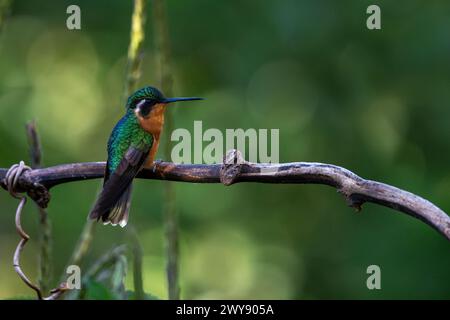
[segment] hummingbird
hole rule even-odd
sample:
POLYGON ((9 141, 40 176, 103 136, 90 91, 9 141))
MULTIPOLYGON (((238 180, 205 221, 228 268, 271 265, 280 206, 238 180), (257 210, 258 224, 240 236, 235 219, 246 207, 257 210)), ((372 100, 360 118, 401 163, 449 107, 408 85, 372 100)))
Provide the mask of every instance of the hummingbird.
POLYGON ((166 98, 158 89, 148 86, 136 91, 127 99, 125 115, 116 124, 109 138, 107 148, 108 158, 105 170, 103 187, 89 215, 89 219, 100 220, 105 224, 119 225, 124 228, 128 222, 133 178, 144 168, 154 169, 154 158, 157 152, 160 140, 160 136, 163 129, 165 108, 169 104, 180 101, 202 100, 204 99, 196 97, 166 98))

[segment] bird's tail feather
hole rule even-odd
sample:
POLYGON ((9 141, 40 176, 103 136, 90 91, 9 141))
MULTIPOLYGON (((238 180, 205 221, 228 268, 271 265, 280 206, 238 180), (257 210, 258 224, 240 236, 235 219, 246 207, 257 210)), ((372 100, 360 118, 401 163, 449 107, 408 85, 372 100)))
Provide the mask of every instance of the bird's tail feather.
POLYGON ((127 188, 113 205, 108 208, 102 208, 101 202, 101 196, 99 201, 91 212, 89 216, 92 219, 100 220, 100 217, 104 224, 110 224, 114 226, 119 225, 122 227, 125 227, 128 221, 130 206, 131 199, 132 183, 127 188))

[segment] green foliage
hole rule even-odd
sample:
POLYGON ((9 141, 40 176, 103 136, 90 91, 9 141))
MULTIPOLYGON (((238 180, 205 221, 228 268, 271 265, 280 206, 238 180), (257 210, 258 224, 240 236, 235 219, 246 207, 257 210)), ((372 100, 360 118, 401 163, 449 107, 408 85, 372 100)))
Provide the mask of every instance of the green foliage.
MULTIPOLYGON (((82 280, 82 289, 69 292, 65 298, 70 299, 101 300, 130 300, 135 299, 134 292, 129 290, 125 290, 124 282, 127 272, 127 259, 125 255, 124 247, 117 247, 101 257, 89 268, 87 273, 82 280)), ((147 300, 153 300, 158 299, 157 297, 146 293, 144 298, 147 300)))
POLYGON ((93 265, 89 267, 87 272, 83 275, 82 282, 82 286, 80 290, 74 290, 68 293, 65 298, 70 299, 126 299, 127 295, 124 284, 124 280, 127 272, 127 259, 125 255, 125 246, 119 246, 108 252, 96 260, 93 265))
POLYGON ((85 285, 86 289, 85 288, 85 293, 81 296, 83 299, 90 300, 113 300, 117 299, 117 298, 112 291, 103 284, 92 280, 93 281, 87 281, 85 285))

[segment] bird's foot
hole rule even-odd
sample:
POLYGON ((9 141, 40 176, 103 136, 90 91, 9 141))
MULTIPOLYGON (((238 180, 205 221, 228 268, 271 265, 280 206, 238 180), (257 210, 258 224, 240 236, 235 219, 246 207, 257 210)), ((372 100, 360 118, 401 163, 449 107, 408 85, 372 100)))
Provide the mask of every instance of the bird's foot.
POLYGON ((164 161, 160 159, 157 159, 153 161, 152 168, 152 172, 155 173, 156 173, 157 169, 158 171, 158 166, 164 161))

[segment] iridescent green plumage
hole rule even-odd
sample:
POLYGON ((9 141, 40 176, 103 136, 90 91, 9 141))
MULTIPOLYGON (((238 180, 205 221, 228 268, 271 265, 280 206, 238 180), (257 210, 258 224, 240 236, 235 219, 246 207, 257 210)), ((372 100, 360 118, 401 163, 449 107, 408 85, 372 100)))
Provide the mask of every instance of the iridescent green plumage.
POLYGON ((151 148, 153 141, 153 137, 142 129, 132 110, 128 108, 126 115, 117 123, 112 132, 108 144, 108 170, 110 174, 116 170, 130 146, 143 151, 143 150, 151 148))
POLYGON ((127 100, 126 108, 129 110, 129 109, 133 109, 140 100, 145 99, 151 99, 159 101, 165 99, 164 95, 157 89, 153 87, 145 87, 138 90, 131 95, 127 100))

